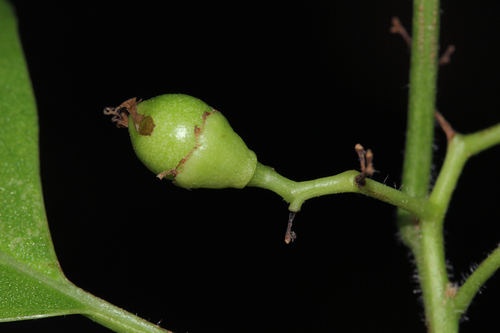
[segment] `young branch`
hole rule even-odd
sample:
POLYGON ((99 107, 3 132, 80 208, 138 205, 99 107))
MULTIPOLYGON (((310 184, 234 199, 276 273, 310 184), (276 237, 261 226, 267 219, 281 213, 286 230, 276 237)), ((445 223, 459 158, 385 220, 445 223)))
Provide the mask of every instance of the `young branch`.
POLYGON ((465 135, 463 137, 468 152, 471 156, 479 153, 496 145, 500 144, 500 123, 483 130, 473 133, 465 135))
POLYGON ((500 247, 497 247, 476 269, 459 289, 452 303, 453 311, 458 318, 463 315, 474 297, 487 280, 496 272, 500 266, 500 247))
POLYGON ((426 204, 424 200, 410 196, 403 192, 370 179, 365 179, 365 185, 360 187, 357 180, 362 173, 353 170, 341 173, 337 175, 309 181, 297 182, 288 179, 280 175, 272 168, 258 163, 253 177, 247 186, 259 187, 270 190, 278 194, 286 201, 290 203, 289 209, 292 213, 300 211, 302 204, 308 199, 320 196, 341 193, 360 193, 401 208, 420 218, 428 218, 426 204))
POLYGON ((436 118, 447 135, 448 141, 448 146, 445 160, 428 201, 428 203, 436 208, 436 215, 443 219, 460 175, 465 164, 470 157, 482 151, 500 143, 500 123, 489 128, 471 134, 463 135, 455 132, 440 113, 436 111, 436 118))

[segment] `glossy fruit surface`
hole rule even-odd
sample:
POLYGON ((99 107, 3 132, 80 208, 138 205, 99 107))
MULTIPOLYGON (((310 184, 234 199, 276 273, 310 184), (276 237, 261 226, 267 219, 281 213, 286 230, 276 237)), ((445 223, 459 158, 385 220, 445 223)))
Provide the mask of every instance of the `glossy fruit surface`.
POLYGON ((128 118, 128 127, 134 150, 139 159, 153 172, 160 178, 165 178, 175 180, 176 185, 188 188, 222 188, 229 187, 242 188, 250 181, 256 168, 257 160, 255 153, 247 148, 244 142, 233 130, 224 116, 200 100, 191 96, 179 94, 167 94, 144 101, 137 104, 137 113, 145 117, 151 117, 154 127, 150 135, 140 134, 132 116, 128 118))

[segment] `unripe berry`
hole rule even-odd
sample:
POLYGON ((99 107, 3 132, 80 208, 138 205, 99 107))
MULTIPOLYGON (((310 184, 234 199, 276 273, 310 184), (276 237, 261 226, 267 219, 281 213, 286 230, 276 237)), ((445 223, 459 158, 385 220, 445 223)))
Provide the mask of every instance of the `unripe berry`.
POLYGON ((174 179, 176 185, 187 188, 223 188, 227 187, 244 188, 253 176, 257 163, 257 159, 255 153, 247 148, 243 140, 234 132, 224 116, 200 100, 187 95, 177 94, 168 94, 137 103, 135 99, 128 100, 116 108, 106 108, 104 113, 114 115, 113 119, 119 127, 128 127, 133 147, 139 159, 153 172, 160 178, 174 179))

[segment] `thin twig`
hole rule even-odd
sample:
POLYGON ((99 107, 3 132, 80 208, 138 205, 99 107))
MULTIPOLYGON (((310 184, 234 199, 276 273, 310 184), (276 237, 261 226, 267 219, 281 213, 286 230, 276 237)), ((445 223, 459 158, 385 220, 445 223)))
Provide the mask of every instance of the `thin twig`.
MULTIPOLYGON (((403 38, 407 45, 410 51, 412 47, 412 39, 402 24, 398 17, 392 17, 392 25, 390 29, 391 33, 399 34, 403 38)), ((439 66, 447 64, 451 61, 451 56, 455 50, 455 45, 449 45, 446 50, 444 54, 439 58, 438 62, 439 66)))
POLYGON ((392 20, 392 25, 389 32, 401 35, 402 37, 405 41, 407 45, 409 50, 411 50, 412 43, 412 39, 404 27, 401 23, 398 17, 393 17, 392 20))
POLYGON ((441 66, 447 64, 451 61, 451 56, 455 51, 455 46, 453 45, 449 45, 446 50, 444 54, 439 58, 438 64, 441 66))
POLYGON ((449 123, 442 115, 438 110, 435 110, 435 117, 440 126, 445 133, 447 138, 448 144, 452 139, 456 133, 452 127, 449 123))

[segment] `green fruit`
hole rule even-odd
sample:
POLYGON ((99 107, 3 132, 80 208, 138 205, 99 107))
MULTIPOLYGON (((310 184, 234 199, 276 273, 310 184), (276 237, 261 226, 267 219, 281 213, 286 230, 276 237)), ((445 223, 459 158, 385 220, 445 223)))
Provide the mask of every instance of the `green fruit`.
POLYGON ((136 104, 135 99, 127 101, 117 108, 107 108, 108 113, 119 117, 118 125, 125 127, 127 115, 122 113, 124 107, 131 115, 128 119, 128 127, 133 146, 137 156, 145 165, 149 169, 159 177, 174 180, 176 185, 187 188, 223 188, 228 187, 241 188, 245 187, 254 174, 257 163, 257 159, 255 153, 247 148, 244 142, 232 129, 225 117, 200 100, 187 95, 177 94, 167 94, 136 104))

